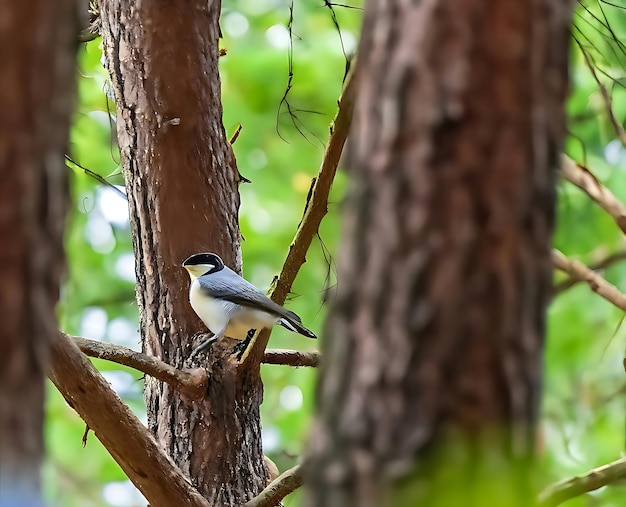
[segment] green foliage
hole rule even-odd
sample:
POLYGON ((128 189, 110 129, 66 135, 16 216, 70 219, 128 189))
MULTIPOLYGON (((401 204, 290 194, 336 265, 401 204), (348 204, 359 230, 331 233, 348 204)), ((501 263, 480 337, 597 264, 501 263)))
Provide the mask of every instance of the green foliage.
MULTIPOLYGON (((622 457, 625 445, 625 398, 626 386, 623 362, 626 333, 622 325, 623 313, 595 294, 587 286, 579 285, 555 298, 549 312, 548 337, 546 346, 541 446, 545 473, 542 479, 545 484, 587 471, 622 457)), ((595 66, 597 74, 612 95, 612 106, 617 118, 622 119, 626 116, 626 91, 621 80, 626 68, 626 54, 622 45, 613 39, 609 27, 622 42, 626 33, 626 11, 594 0, 589 0, 577 9, 574 18, 571 70, 571 95, 568 103, 569 131, 566 152, 575 159, 587 165, 594 175, 616 194, 622 201, 626 201, 626 189, 623 184, 626 151, 618 139, 597 84, 585 61, 581 46, 595 66)), ((606 254, 625 249, 624 237, 611 217, 592 202, 582 191, 565 182, 560 182, 557 232, 554 245, 567 255, 589 263, 606 254)), ((623 486, 614 485, 570 501, 566 505, 573 507, 589 505, 622 505, 625 493, 623 486)), ((626 262, 606 269, 605 277, 622 291, 626 290, 626 262)))

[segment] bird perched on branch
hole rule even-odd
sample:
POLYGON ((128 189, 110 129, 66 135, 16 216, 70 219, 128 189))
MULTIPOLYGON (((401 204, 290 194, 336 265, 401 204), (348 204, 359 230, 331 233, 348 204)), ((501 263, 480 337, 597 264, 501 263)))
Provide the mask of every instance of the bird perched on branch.
POLYGON ((225 265, 220 257, 213 253, 199 253, 191 256, 183 262, 183 266, 189 273, 191 280, 189 296, 191 307, 213 334, 211 338, 204 341, 192 351, 190 358, 209 347, 223 336, 244 340, 244 349, 255 329, 270 328, 274 325, 278 324, 293 332, 315 339, 316 335, 303 325, 299 316, 274 302, 258 289, 225 265))

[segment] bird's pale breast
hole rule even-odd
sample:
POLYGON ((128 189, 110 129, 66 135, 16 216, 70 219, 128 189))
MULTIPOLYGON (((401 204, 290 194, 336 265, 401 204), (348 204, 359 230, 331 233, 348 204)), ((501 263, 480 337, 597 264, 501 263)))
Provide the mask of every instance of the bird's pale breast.
POLYGON ((226 328, 225 335, 237 339, 245 339, 249 330, 270 327, 277 321, 277 317, 260 310, 227 301, 214 298, 204 292, 198 281, 194 280, 191 285, 190 292, 190 303, 195 312, 214 335, 226 328))

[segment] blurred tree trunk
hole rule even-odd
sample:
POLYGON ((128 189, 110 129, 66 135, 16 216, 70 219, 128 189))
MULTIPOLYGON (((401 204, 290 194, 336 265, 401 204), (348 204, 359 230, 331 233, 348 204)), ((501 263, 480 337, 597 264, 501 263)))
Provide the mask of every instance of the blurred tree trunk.
POLYGON ((32 2, 0 1, 0 110, 2 114, 0 125, 0 440, 0 504, 4 507, 41 505, 39 468, 43 453, 42 433, 44 390, 49 344, 57 330, 54 308, 57 301, 63 264, 63 229, 68 197, 67 172, 64 161, 74 88, 75 40, 78 29, 74 0, 39 0, 32 2))
POLYGON ((343 245, 339 260, 339 296, 326 325, 317 415, 310 446, 310 463, 307 470, 308 506, 527 505, 532 504, 529 464, 532 458, 540 397, 545 315, 551 288, 550 250, 555 200, 554 172, 564 132, 564 106, 567 84, 569 1, 462 0, 419 2, 371 0, 367 2, 358 66, 360 88, 353 131, 353 180, 345 211, 343 245))
MULTIPOLYGON (((130 206, 137 277, 137 299, 140 312, 143 349, 149 353, 177 367, 182 367, 192 348, 192 334, 203 328, 188 304, 188 276, 180 264, 188 255, 201 251, 218 252, 230 268, 240 270, 238 173, 232 151, 224 132, 218 67, 219 1, 162 2, 157 0, 103 0, 101 8, 103 42, 117 107, 119 141, 130 206)), ((263 462, 259 408, 262 397, 262 386, 258 372, 242 382, 236 381, 236 362, 222 349, 222 354, 212 355, 209 367, 210 385, 205 399, 191 402, 162 382, 147 377, 145 392, 149 428, 180 468, 214 506, 239 505, 259 492, 266 485, 267 473, 263 462)))

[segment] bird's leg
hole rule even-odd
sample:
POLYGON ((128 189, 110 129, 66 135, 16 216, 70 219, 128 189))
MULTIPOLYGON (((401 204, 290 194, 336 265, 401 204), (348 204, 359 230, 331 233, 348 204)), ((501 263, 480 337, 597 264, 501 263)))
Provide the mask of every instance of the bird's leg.
POLYGON ((245 339, 237 343, 230 354, 237 354, 237 360, 241 361, 243 355, 256 331, 256 329, 250 329, 247 334, 245 339))
POLYGON ((225 329, 223 329, 216 333, 211 337, 205 340, 196 347, 191 353, 188 359, 190 361, 198 354, 204 350, 210 348, 212 344, 218 340, 224 335, 225 329))

